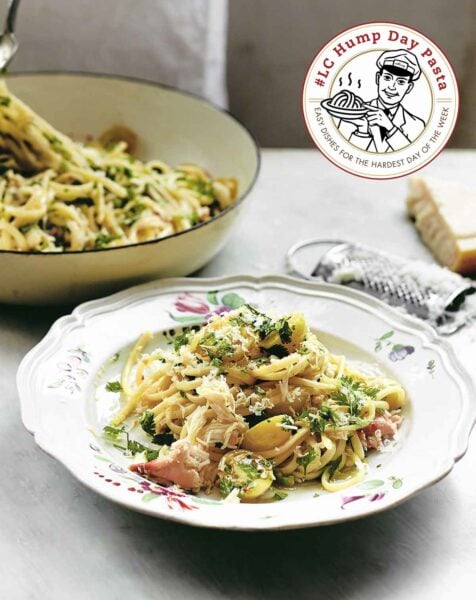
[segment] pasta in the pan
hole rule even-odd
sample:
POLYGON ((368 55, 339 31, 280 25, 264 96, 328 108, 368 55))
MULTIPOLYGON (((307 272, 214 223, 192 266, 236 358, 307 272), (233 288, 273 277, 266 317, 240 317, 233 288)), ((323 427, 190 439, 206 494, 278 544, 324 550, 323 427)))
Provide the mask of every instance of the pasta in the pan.
POLYGON ((157 239, 188 229, 206 221, 231 205, 237 197, 237 181, 232 178, 213 178, 202 168, 193 164, 184 164, 173 167, 158 160, 143 163, 131 155, 133 133, 123 127, 114 128, 96 142, 86 145, 75 142, 55 129, 9 92, 4 82, 0 82, 0 250, 51 252, 78 251, 121 246, 157 239))

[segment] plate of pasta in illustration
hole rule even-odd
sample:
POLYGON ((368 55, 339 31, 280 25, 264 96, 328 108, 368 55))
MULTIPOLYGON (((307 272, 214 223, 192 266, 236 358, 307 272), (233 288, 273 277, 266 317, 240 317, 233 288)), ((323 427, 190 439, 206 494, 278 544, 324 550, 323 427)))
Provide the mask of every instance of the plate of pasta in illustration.
POLYGON ((447 474, 464 453, 475 418, 474 387, 449 347, 425 324, 359 292, 331 284, 302 282, 284 277, 237 276, 217 279, 172 279, 149 283, 80 306, 57 321, 43 341, 24 358, 17 376, 24 423, 40 447, 62 462, 75 477, 110 500, 145 513, 198 526, 232 529, 283 529, 327 524, 365 516, 395 506, 447 474))
POLYGON ((350 90, 341 90, 332 97, 324 100, 321 103, 322 107, 334 117, 345 120, 349 120, 361 118, 369 111, 369 107, 362 98, 350 90))

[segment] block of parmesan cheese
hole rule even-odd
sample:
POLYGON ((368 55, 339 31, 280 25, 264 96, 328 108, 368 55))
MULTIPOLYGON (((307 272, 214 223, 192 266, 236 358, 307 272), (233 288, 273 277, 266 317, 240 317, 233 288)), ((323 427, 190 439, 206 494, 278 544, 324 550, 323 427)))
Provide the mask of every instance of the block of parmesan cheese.
POLYGON ((409 187, 407 201, 408 214, 415 220, 415 224, 423 240, 439 262, 453 271, 464 274, 476 271, 476 192, 458 183, 419 177, 409 178, 409 187))

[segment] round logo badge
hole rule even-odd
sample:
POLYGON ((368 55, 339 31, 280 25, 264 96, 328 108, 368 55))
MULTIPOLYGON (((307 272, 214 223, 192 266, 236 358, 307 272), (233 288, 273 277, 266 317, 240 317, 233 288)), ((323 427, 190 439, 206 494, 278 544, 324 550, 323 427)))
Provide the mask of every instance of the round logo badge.
POLYGON ((392 23, 369 23, 351 28, 337 35, 321 49, 311 64, 304 83, 303 94, 303 113, 309 132, 318 148, 334 164, 352 174, 373 179, 388 179, 410 174, 428 164, 445 146, 455 127, 459 105, 457 82, 451 65, 441 49, 425 36, 410 27, 392 23))

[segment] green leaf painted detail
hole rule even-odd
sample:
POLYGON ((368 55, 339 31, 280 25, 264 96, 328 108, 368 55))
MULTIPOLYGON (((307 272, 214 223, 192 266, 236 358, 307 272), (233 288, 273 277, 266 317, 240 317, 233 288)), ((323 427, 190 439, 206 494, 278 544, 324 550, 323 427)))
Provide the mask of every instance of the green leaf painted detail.
POLYGON ((157 494, 156 494, 149 492, 150 493, 143 494, 141 498, 142 501, 146 503, 147 503, 155 499, 161 497, 157 494))
POLYGON ((57 388, 61 387, 64 382, 64 379, 60 379, 53 383, 49 385, 48 384, 48 388, 57 388))
POLYGON ((209 291, 207 294, 207 299, 209 303, 214 305, 218 305, 219 303, 217 296, 217 292, 218 293, 215 289, 215 291, 209 291))
POLYGON ((372 480, 364 482, 356 487, 360 489, 365 490, 369 490, 374 489, 383 485, 384 485, 384 481, 376 479, 377 480, 372 480))
POLYGON ((84 362, 90 363, 90 358, 87 352, 81 348, 77 348, 67 351, 70 353, 79 355, 84 362))
POLYGON ((181 323, 199 323, 203 321, 203 318, 200 316, 192 316, 184 317, 176 316, 170 313, 169 312, 170 317, 175 321, 181 323))
POLYGON ((401 478, 397 478, 397 477, 392 476, 388 478, 390 479, 388 480, 392 481, 392 486, 394 489, 398 489, 402 487, 403 483, 403 481, 401 478))
POLYGON ((194 497, 193 500, 193 502, 200 504, 213 505, 221 505, 222 503, 221 501, 209 499, 194 497))
MULTIPOLYGON (((375 347, 373 351, 378 352, 382 350, 382 343, 384 342, 394 335, 394 331, 390 330, 375 340, 375 347)), ((388 340, 387 342, 387 346, 389 344, 388 340)))
POLYGON ((106 462, 111 462, 111 460, 110 458, 103 455, 97 454, 95 454, 94 457, 98 460, 100 460, 106 462))
POLYGON ((434 377, 435 365, 435 361, 434 359, 430 359, 427 364, 426 369, 432 377, 434 377))
POLYGON ((222 304, 233 309, 237 309, 245 304, 245 300, 239 295, 233 292, 223 295, 222 300, 221 299, 222 304))

